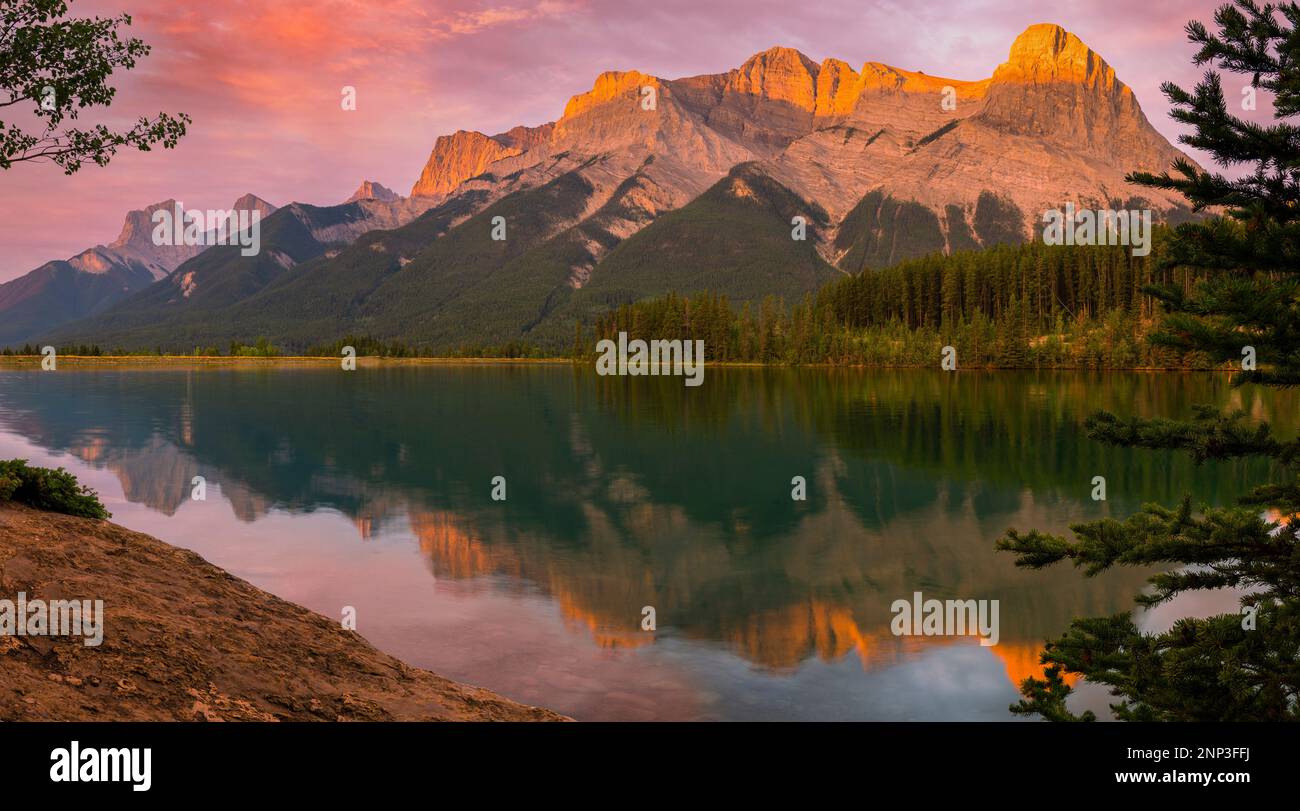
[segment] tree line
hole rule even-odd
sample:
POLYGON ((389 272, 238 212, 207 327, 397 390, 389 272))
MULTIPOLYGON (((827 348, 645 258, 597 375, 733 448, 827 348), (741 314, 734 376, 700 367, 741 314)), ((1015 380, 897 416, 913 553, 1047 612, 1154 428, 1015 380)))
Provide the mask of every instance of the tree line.
POLYGON ((1160 262, 1165 233, 1158 231, 1151 255, 1138 258, 1125 246, 1048 246, 1038 242, 921 258, 839 279, 792 305, 774 297, 736 307, 723 296, 706 293, 675 295, 625 304, 597 318, 591 335, 579 324, 571 351, 576 358, 592 355, 596 341, 627 331, 630 337, 704 340, 708 360, 718 362, 919 366, 936 365, 943 346, 955 346, 962 366, 1021 368, 1210 368, 1215 365, 1206 355, 1147 344, 1145 339, 1158 319, 1157 301, 1142 291, 1151 285, 1191 288, 1201 276, 1160 262))

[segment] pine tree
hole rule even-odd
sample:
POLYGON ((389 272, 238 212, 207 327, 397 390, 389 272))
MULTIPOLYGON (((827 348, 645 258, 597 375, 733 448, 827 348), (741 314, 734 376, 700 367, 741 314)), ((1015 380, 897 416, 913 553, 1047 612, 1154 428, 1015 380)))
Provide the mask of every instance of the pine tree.
POLYGON ((574 360, 580 360, 586 355, 586 343, 583 331, 583 325, 581 320, 575 321, 575 333, 572 351, 572 356, 574 360))
MULTIPOLYGON (((1124 720, 1300 720, 1300 552, 1295 523, 1300 512, 1300 441, 1277 439, 1266 424, 1249 424, 1243 412, 1223 413, 1201 406, 1192 421, 1122 418, 1103 412, 1088 418, 1090 437, 1117 446, 1185 451, 1198 461, 1264 457, 1281 476, 1257 487, 1235 507, 1194 509, 1189 500, 1172 509, 1152 505, 1123 521, 1110 519, 1073 526, 1074 539, 1011 529, 997 546, 1017 553, 1017 565, 1038 569, 1068 559, 1091 575, 1116 566, 1177 566, 1150 579, 1154 590, 1136 600, 1149 607, 1196 589, 1241 589, 1242 613, 1179 620, 1166 634, 1142 634, 1128 614, 1077 620, 1060 640, 1049 642, 1043 657, 1047 677, 1022 683, 1023 700, 1011 711, 1056 720, 1093 720, 1093 713, 1072 714, 1064 701, 1071 691, 1062 674, 1072 673, 1108 686, 1119 701, 1111 709, 1124 720)), ((1300 130, 1285 120, 1300 114, 1300 10, 1295 3, 1261 7, 1251 0, 1240 0, 1215 12, 1216 34, 1194 20, 1185 30, 1199 49, 1194 62, 1249 77, 1251 85, 1274 94, 1276 124, 1262 127, 1229 114, 1220 77, 1211 69, 1191 94, 1168 82, 1162 89, 1173 105, 1173 117, 1195 129, 1181 141, 1212 154, 1221 167, 1252 163, 1254 171, 1237 179, 1201 170, 1183 159, 1174 164, 1177 175, 1134 173, 1131 182, 1181 192, 1199 212, 1210 208, 1227 214, 1177 228, 1165 263, 1198 272, 1200 281, 1189 289, 1173 286, 1149 288, 1166 310, 1156 344, 1203 352, 1218 361, 1241 360, 1244 346, 1254 346, 1260 366, 1234 375, 1233 385, 1294 386, 1300 380, 1300 130)))

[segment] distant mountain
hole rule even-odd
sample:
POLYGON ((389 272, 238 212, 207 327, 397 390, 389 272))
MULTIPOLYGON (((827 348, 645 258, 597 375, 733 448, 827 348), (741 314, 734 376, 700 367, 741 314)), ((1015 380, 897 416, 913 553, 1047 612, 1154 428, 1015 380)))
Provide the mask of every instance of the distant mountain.
POLYGON ((261 218, 265 219, 278 210, 278 207, 250 193, 242 196, 236 200, 229 210, 240 212, 245 211, 255 211, 259 213, 261 218))
MULTIPOLYGON (((1150 125, 1129 89, 1094 51, 1057 25, 1033 25, 1013 42, 1007 61, 982 81, 949 80, 868 61, 859 71, 833 58, 818 64, 792 48, 770 48, 727 73, 668 80, 633 71, 602 73, 590 91, 573 97, 557 121, 494 135, 462 131, 438 138, 409 198, 385 200, 377 184, 363 184, 351 203, 331 209, 293 208, 317 244, 306 261, 285 249, 292 262, 229 260, 242 279, 210 302, 172 292, 150 293, 56 334, 113 345, 130 336, 184 348, 199 334, 218 342, 264 335, 299 348, 353 332, 440 348, 518 340, 557 346, 571 339, 574 324, 639 297, 711 288, 738 303, 775 295, 796 299, 835 274, 882 267, 914 256, 1032 240, 1043 211, 1064 206, 1152 208, 1157 220, 1178 221, 1190 215, 1177 195, 1128 185, 1123 176, 1131 170, 1165 170, 1181 154, 1150 125), (794 239, 794 217, 803 217, 805 239, 794 239), (503 222, 506 239, 491 238, 503 222)), ((200 289, 230 270, 194 265, 200 289)))
MULTIPOLYGON (((341 302, 328 298, 329 290, 355 285, 365 290, 365 275, 355 265, 368 263, 385 265, 377 273, 383 274, 391 258, 369 247, 386 234, 412 234, 411 254, 450 229, 450 224, 434 215, 418 217, 431 198, 399 198, 390 202, 368 199, 325 208, 293 202, 260 222, 260 251, 246 257, 238 246, 214 246, 178 267, 174 272, 95 315, 41 334, 57 343, 97 342, 108 347, 164 347, 181 349, 229 343, 251 329, 259 334, 282 335, 285 317, 298 322, 290 326, 296 334, 308 328, 331 331, 345 303, 357 294, 351 290, 341 302), (309 311, 327 317, 327 323, 303 320, 309 311), (331 306, 321 314, 315 303, 323 295, 331 306), (256 314, 261 305, 271 314, 261 319, 256 314), (271 293, 272 289, 287 289, 286 294, 271 293), (338 268, 330 261, 341 256, 338 268), (231 312, 238 304, 243 313, 231 312)), ((470 197, 444 203, 440 210, 461 213, 470 197)))
POLYGON ((355 202, 361 200, 377 200, 383 202, 389 202, 399 200, 401 195, 376 182, 365 180, 345 203, 355 202))
POLYGON ((119 238, 108 246, 97 246, 78 256, 83 256, 91 251, 122 264, 133 262, 146 267, 155 279, 163 277, 182 262, 200 252, 202 248, 197 246, 175 245, 154 245, 152 238, 154 226, 152 219, 155 212, 162 210, 170 212, 174 210, 177 201, 170 199, 127 213, 119 238))
POLYGON ((104 310, 133 291, 147 287, 155 279, 148 268, 136 262, 121 262, 92 248, 70 260, 49 262, 17 279, 0 285, 0 346, 19 345, 50 329, 104 310))
MULTIPOLYGON (((204 251, 206 246, 156 245, 152 237, 154 229, 153 214, 159 210, 174 211, 177 203, 173 198, 127 213, 119 238, 109 245, 99 245, 86 250, 67 260, 51 261, 16 279, 0 285, 0 346, 24 342, 59 325, 101 312, 127 296, 166 276, 180 264, 204 251)), ((265 217, 275 210, 274 206, 252 195, 244 195, 230 207, 234 210, 259 210, 265 217)))

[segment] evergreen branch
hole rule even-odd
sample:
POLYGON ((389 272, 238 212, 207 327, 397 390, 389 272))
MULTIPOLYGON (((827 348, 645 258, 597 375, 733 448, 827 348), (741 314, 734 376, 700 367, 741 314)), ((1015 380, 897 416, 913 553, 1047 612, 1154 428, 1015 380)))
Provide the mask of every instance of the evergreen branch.
POLYGON ((1088 417, 1085 424, 1089 438, 1114 446, 1188 451, 1199 465, 1209 459, 1221 460, 1249 456, 1279 457, 1290 443, 1281 443, 1272 436, 1271 426, 1266 423, 1247 425, 1245 413, 1239 410, 1223 414, 1206 407, 1197 407, 1195 420, 1189 422, 1159 418, 1148 419, 1133 417, 1123 420, 1105 411, 1099 411, 1088 417))

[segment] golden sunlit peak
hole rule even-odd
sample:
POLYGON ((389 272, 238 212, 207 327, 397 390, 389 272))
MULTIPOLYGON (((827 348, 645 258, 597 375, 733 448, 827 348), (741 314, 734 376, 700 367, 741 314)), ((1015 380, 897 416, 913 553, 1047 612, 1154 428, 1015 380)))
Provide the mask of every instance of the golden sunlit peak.
POLYGON ((1015 39, 1010 49, 1008 60, 998 68, 993 77, 995 81, 1054 82, 1078 82, 1110 88, 1117 84, 1115 72, 1104 60, 1076 36, 1055 24, 1044 23, 1030 26, 1015 39))
POLYGON ((566 119, 577 116, 599 105, 624 95, 640 94, 643 87, 658 87, 660 81, 656 78, 634 70, 629 72, 607 71, 598 76, 591 91, 573 96, 567 104, 563 116, 566 119))

